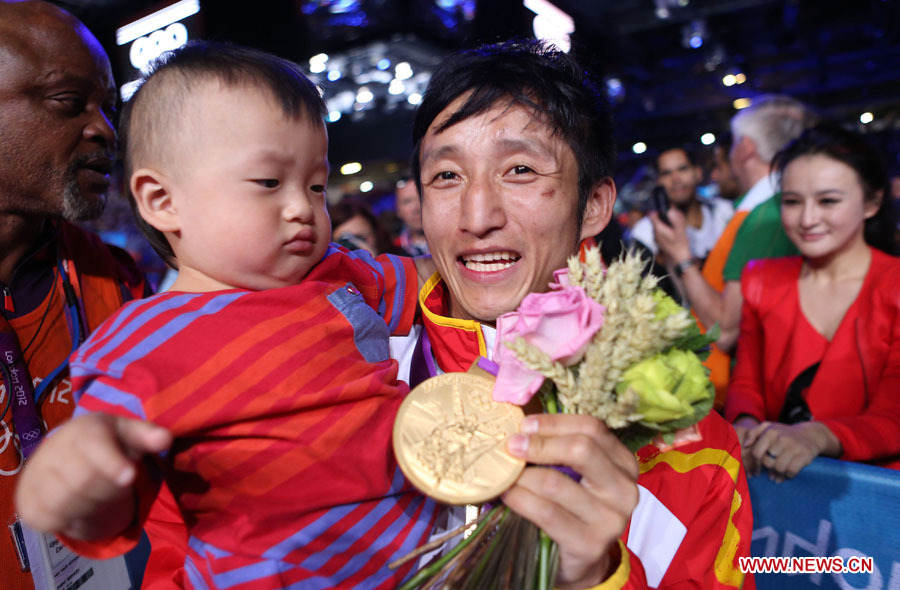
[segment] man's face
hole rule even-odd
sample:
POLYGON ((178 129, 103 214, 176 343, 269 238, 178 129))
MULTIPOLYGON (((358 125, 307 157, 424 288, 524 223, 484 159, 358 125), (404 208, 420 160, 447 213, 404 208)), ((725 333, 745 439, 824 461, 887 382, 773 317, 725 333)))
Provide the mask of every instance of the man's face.
POLYGON ((715 160, 715 164, 710 174, 710 180, 714 182, 718 186, 720 195, 725 198, 730 199, 734 199, 741 195, 736 178, 732 170, 728 153, 724 148, 717 146, 714 151, 715 160))
POLYGON ((686 206, 691 200, 695 199, 696 189, 702 179, 702 175, 698 167, 692 165, 684 151, 680 149, 674 149, 663 152, 657 159, 659 183, 666 189, 670 200, 675 206, 686 206))
POLYGON ((23 22, 21 35, 14 39, 0 41, 0 187, 0 213, 61 217, 71 220, 94 218, 102 212, 114 157, 115 133, 110 119, 115 106, 115 89, 108 59, 97 41, 84 29, 74 30, 71 23, 51 16, 35 22, 23 22))
POLYGON ((435 264, 450 289, 452 317, 492 322, 501 314, 513 310, 528 293, 546 291, 554 270, 563 267, 582 237, 600 230, 587 224, 580 233, 577 227, 578 169, 572 149, 525 108, 501 103, 482 114, 468 118, 438 133, 434 130, 457 110, 464 100, 461 96, 436 117, 421 143, 422 212, 424 229, 435 264))
POLYGON ((412 179, 399 182, 396 189, 396 211, 398 217, 411 232, 422 232, 422 217, 421 206, 415 183, 412 179))

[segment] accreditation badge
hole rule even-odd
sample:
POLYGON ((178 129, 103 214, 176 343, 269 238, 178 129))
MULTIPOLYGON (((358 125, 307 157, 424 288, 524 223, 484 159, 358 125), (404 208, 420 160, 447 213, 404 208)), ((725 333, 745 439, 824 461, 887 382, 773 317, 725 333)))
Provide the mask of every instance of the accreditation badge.
POLYGON ((53 534, 37 532, 16 520, 9 526, 23 570, 30 571, 33 579, 35 590, 130 590, 132 587, 124 556, 117 557, 106 560, 96 560, 81 556, 68 549, 53 534))

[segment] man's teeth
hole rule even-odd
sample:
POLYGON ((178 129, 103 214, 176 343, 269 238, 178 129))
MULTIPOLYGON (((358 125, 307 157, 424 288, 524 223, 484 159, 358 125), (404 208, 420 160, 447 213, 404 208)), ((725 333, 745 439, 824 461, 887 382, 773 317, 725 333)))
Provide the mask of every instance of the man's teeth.
POLYGON ((512 252, 506 251, 480 254, 475 254, 467 256, 463 259, 464 263, 468 269, 479 272, 496 272, 511 267, 518 260, 519 256, 512 252))

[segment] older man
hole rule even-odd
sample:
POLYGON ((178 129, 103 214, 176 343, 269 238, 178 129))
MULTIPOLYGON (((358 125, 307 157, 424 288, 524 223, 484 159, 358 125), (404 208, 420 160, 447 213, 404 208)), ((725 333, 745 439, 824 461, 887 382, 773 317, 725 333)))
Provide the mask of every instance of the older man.
MULTIPOLYGON (((535 44, 508 44, 450 57, 434 75, 416 118, 414 168, 422 199, 423 222, 438 271, 419 293, 425 326, 406 339, 393 341, 392 350, 413 383, 435 373, 466 370, 477 356, 491 354, 496 316, 516 308, 527 293, 547 290, 554 269, 561 268, 583 239, 599 233, 610 219, 616 189, 610 177, 614 159, 612 131, 606 106, 571 57, 535 44)), ((509 443, 510 452, 538 465, 567 465, 584 476, 579 484, 555 470, 533 466, 502 496, 507 505, 545 530, 561 547, 557 586, 565 588, 738 587, 746 581, 737 568, 737 557, 749 554, 752 519, 736 434, 718 415, 712 414, 699 424, 703 440, 668 452, 649 445, 634 456, 597 420, 587 416, 564 415, 531 417, 509 443)), ((120 456, 123 448, 138 448, 154 434, 142 423, 120 419, 116 423, 100 418, 84 434, 120 456)), ((167 543, 175 554, 187 539, 175 533, 167 543)), ((445 526, 453 527, 454 509, 445 512, 445 526)), ((168 573, 156 571, 154 580, 177 579, 168 573)))
MULTIPOLYGON (((7 408, 0 420, 0 505, 5 523, 12 519, 12 491, 24 459, 44 428, 52 428, 70 416, 74 407, 66 362, 69 354, 85 336, 125 301, 144 294, 144 283, 128 254, 111 248, 68 222, 93 218, 103 210, 114 154, 116 136, 111 123, 116 97, 109 61, 96 39, 76 18, 44 2, 0 2, 0 284, 4 297, 0 320, 4 360, 14 381, 26 370, 36 391, 29 403, 8 404, 10 383, 6 383, 0 406, 7 408), (33 433, 29 423, 39 426, 33 433)), ((7 536, 0 543, 0 571, 5 589, 32 588, 31 576, 21 571, 12 543, 7 536)))

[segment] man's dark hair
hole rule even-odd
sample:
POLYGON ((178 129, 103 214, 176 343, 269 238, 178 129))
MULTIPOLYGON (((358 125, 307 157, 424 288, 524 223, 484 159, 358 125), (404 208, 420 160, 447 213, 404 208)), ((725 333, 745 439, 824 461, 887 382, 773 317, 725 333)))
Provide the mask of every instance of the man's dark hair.
POLYGON ((723 150, 726 155, 730 152, 733 142, 733 136, 730 130, 725 130, 717 133, 716 137, 716 141, 713 147, 717 147, 723 150))
POLYGON ((571 56, 539 41, 514 41, 485 46, 455 54, 445 59, 433 75, 416 113, 413 134, 414 151, 412 161, 413 173, 421 196, 421 173, 420 150, 422 140, 437 116, 459 96, 470 93, 458 110, 435 131, 439 133, 459 122, 486 112, 501 102, 508 102, 509 106, 520 105, 533 110, 535 114, 570 146, 577 162, 579 198, 577 223, 580 228, 590 191, 596 183, 612 174, 616 156, 609 106, 589 76, 571 56))
MULTIPOLYGON (((149 73, 144 76, 137 91, 125 106, 120 132, 125 148, 125 177, 127 183, 135 170, 149 162, 158 163, 179 139, 178 129, 184 125, 183 107, 187 98, 205 82, 216 81, 227 87, 248 87, 268 92, 280 107, 285 118, 295 120, 305 117, 322 120, 327 110, 317 88, 306 76, 300 66, 276 56, 252 49, 221 43, 194 42, 164 54, 152 64, 149 73)), ((155 250, 168 265, 176 267, 174 253, 164 234, 141 219, 131 190, 126 190, 137 225, 155 250)))
POLYGON ((662 154, 672 151, 680 151, 685 154, 686 158, 691 166, 693 167, 698 165, 698 160, 695 151, 689 147, 683 144, 673 144, 665 147, 659 151, 653 161, 654 168, 658 174, 659 170, 659 160, 662 154))

